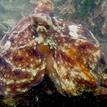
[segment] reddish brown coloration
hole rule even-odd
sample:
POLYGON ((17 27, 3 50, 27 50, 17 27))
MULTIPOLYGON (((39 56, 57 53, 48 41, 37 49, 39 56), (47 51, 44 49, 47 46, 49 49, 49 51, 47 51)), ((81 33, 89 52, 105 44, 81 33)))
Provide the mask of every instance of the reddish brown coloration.
POLYGON ((19 93, 27 91, 30 88, 35 84, 36 85, 42 80, 45 74, 46 74, 52 79, 56 86, 56 87, 60 93, 65 92, 70 95, 76 95, 81 94, 81 92, 87 89, 90 90, 94 90, 98 87, 97 83, 99 78, 97 74, 94 71, 100 58, 101 58, 101 53, 100 48, 97 44, 93 37, 93 41, 95 41, 95 44, 91 41, 87 39, 87 36, 93 36, 86 30, 77 25, 71 25, 67 24, 61 20, 56 19, 52 19, 52 17, 47 14, 40 12, 41 13, 36 12, 38 13, 32 15, 28 17, 23 18, 7 36, 2 39, 1 43, 1 47, 2 51, 0 53, 0 84, 1 82, 0 89, 0 94, 4 95, 5 96, 14 96, 18 94, 19 93))

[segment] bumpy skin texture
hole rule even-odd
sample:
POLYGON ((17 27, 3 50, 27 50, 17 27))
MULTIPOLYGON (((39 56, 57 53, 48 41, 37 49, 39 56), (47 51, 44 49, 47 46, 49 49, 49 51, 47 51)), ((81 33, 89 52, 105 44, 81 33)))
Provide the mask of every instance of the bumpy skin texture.
POLYGON ((36 85, 41 82, 45 74, 46 74, 51 78, 59 92, 64 93, 64 92, 68 94, 69 95, 78 95, 85 90, 95 90, 98 86, 99 78, 95 70, 96 67, 98 62, 101 57, 100 47, 96 44, 94 39, 90 39, 92 35, 88 32, 88 30, 79 25, 70 25, 60 20, 52 18, 48 15, 43 13, 37 13, 30 16, 23 18, 1 41, 0 64, 0 94, 6 96, 15 96, 20 93, 24 92, 31 88, 32 86, 36 85), (70 29, 69 26, 74 28, 76 29, 70 29))
POLYGON ((13 97, 16 93, 23 92, 24 92, 33 85, 39 83, 42 79, 44 75, 44 70, 46 67, 46 65, 44 61, 44 57, 42 53, 39 52, 37 48, 38 44, 33 38, 34 34, 36 37, 36 32, 33 31, 32 18, 28 17, 21 20, 16 27, 10 34, 9 32, 9 36, 7 36, 3 39, 2 44, 2 51, 0 61, 0 82, 1 84, 0 93, 4 95, 8 96, 12 95, 13 97), (7 48, 5 51, 5 47, 7 48))

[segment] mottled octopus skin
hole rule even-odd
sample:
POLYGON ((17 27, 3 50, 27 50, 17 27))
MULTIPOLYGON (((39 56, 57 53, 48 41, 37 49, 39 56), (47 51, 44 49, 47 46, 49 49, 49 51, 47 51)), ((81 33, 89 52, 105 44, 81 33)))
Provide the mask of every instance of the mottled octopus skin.
POLYGON ((41 82, 45 74, 49 76, 55 84, 56 87, 60 93, 66 93, 69 95, 78 95, 84 90, 95 90, 98 86, 98 78, 96 72, 94 71, 98 62, 101 57, 101 52, 100 47, 93 43, 89 40, 87 38, 88 31, 82 28, 83 27, 77 28, 80 29, 78 33, 82 35, 82 36, 86 35, 86 39, 81 38, 80 36, 76 39, 71 36, 73 35, 69 35, 70 30, 69 32, 68 24, 59 20, 55 19, 54 23, 51 18, 52 17, 46 16, 48 15, 38 13, 27 17, 25 17, 8 33, 5 38, 3 38, 1 42, 0 63, 0 94, 4 96, 15 96, 20 93, 25 92, 31 88, 32 86, 36 85, 41 82))
POLYGON ((37 48, 38 45, 35 40, 34 42, 33 35, 37 36, 33 30, 32 25, 33 27, 31 20, 32 22, 32 19, 28 17, 23 19, 22 19, 16 27, 9 35, 10 36, 6 37, 7 40, 4 39, 5 43, 2 43, 2 45, 6 44, 7 41, 10 41, 11 45, 8 50, 5 51, 2 55, 0 62, 0 81, 1 85, 0 94, 4 95, 5 96, 13 96, 18 93, 23 92, 24 92, 29 88, 33 86, 35 83, 35 85, 40 82, 43 78, 44 74, 44 71, 46 67, 46 63, 44 62, 44 58, 43 54, 40 53, 37 48))

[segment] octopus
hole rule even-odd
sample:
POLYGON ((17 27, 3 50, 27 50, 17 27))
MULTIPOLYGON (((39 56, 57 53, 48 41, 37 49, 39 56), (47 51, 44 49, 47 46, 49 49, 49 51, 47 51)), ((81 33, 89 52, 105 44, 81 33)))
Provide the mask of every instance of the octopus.
POLYGON ((23 18, 14 26, 12 30, 3 37, 0 42, 0 95, 7 97, 13 97, 18 94, 23 93, 27 91, 34 86, 38 85, 43 79, 46 74, 51 80, 52 80, 56 87, 58 91, 62 94, 67 94, 70 96, 76 96, 81 94, 85 91, 92 91, 97 94, 102 94, 102 90, 104 90, 105 95, 107 91, 106 88, 107 85, 106 74, 103 73, 103 69, 105 65, 104 57, 102 59, 103 54, 100 47, 98 40, 94 36, 88 29, 83 27, 82 25, 72 24, 62 20, 63 19, 58 19, 49 13, 52 13, 53 7, 50 0, 40 0, 33 14, 23 18))

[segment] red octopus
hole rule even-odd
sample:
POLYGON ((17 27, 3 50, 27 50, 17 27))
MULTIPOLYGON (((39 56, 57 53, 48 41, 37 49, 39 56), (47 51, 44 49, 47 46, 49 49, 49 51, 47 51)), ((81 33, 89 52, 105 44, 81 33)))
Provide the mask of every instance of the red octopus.
POLYGON ((96 90, 100 88, 99 84, 100 78, 102 74, 97 71, 99 69, 96 69, 100 59, 101 59, 101 50, 98 42, 94 37, 92 33, 85 28, 84 29, 81 25, 69 24, 60 19, 58 19, 52 16, 53 6, 51 1, 49 0, 41 0, 38 4, 36 8, 34 13, 32 15, 25 17, 19 21, 13 29, 7 34, 3 37, 0 43, 1 48, 0 49, 0 94, 7 97, 14 96, 15 96, 20 93, 25 92, 29 89, 35 84, 36 85, 41 82, 44 77, 44 75, 48 75, 49 78, 54 82, 57 89, 60 93, 66 93, 69 95, 78 95, 85 90, 96 90))

